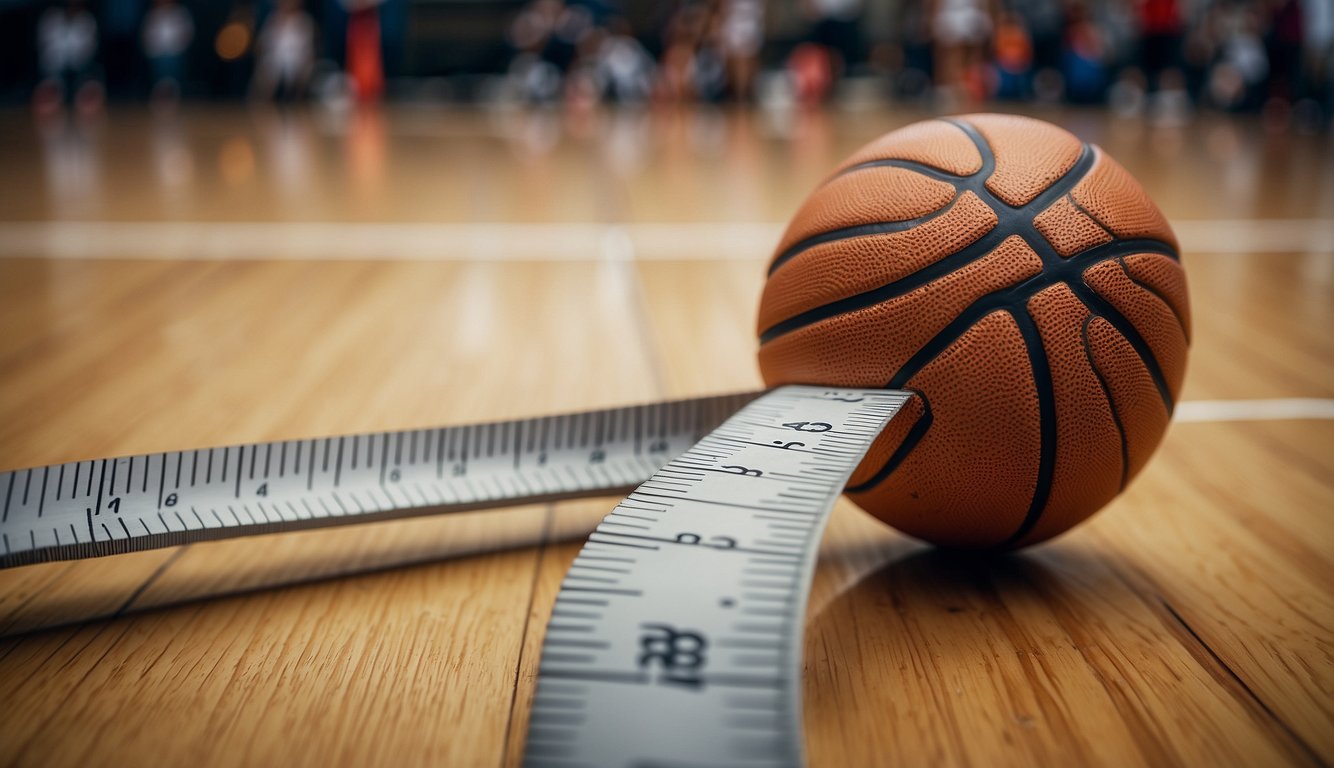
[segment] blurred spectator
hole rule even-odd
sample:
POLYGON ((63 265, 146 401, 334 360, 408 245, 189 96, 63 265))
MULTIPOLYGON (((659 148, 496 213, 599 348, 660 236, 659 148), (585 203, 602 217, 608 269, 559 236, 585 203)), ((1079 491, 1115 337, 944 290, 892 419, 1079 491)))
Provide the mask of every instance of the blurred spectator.
POLYGON ((61 104, 73 102, 84 112, 93 111, 101 107, 105 92, 97 78, 96 55, 98 42, 96 21, 82 0, 69 0, 63 8, 52 7, 41 15, 37 30, 37 44, 39 55, 39 68, 43 78, 34 97, 39 111, 50 112, 59 109, 61 104))
POLYGON ((934 53, 935 79, 939 95, 947 102, 965 96, 977 101, 984 97, 986 89, 983 65, 993 28, 993 15, 989 0, 932 0, 932 30, 935 42, 934 53))
POLYGON ((579 54, 579 47, 584 38, 594 27, 594 15, 589 7, 581 3, 564 4, 557 2, 556 6, 559 10, 550 34, 546 40, 542 55, 562 72, 567 71, 573 66, 579 54))
POLYGON ((915 98, 929 95, 933 80, 933 48, 930 13, 926 3, 919 0, 910 0, 904 4, 900 26, 902 31, 901 48, 901 69, 894 78, 893 92, 902 97, 915 98))
POLYGON ((179 99, 184 78, 185 55, 192 39, 194 31, 192 17, 186 9, 174 0, 154 0, 153 6, 145 18, 142 30, 142 43, 144 55, 150 66, 152 83, 151 91, 154 101, 174 101, 179 99))
POLYGON ((1077 103, 1097 103, 1102 101, 1107 87, 1106 48, 1103 36, 1087 6, 1077 1, 1070 5, 1062 62, 1062 72, 1067 100, 1077 103))
POLYGON ((258 35, 256 68, 251 90, 252 96, 265 99, 294 100, 304 96, 314 62, 314 23, 302 7, 302 0, 278 0, 278 4, 264 23, 258 35))
POLYGON ((384 92, 384 63, 381 49, 380 6, 384 0, 344 0, 348 15, 346 29, 346 70, 356 98, 363 103, 377 102, 384 92))
POLYGON ((1152 92, 1161 89, 1161 79, 1164 72, 1178 67, 1183 33, 1183 20, 1179 0, 1135 0, 1138 4, 1141 41, 1140 59, 1148 81, 1148 87, 1152 92))
POLYGON ((1308 0, 1304 8, 1306 21, 1305 56, 1303 75, 1303 93, 1305 97, 1299 104, 1297 115, 1305 127, 1316 128, 1329 125, 1334 106, 1334 3, 1327 0, 1308 0))
POLYGON ((1245 6, 1219 7, 1210 20, 1216 25, 1218 44, 1216 56, 1208 74, 1207 95, 1214 105, 1229 110, 1256 110, 1263 101, 1265 83, 1270 71, 1268 57, 1260 34, 1261 20, 1257 9, 1245 6))
POLYGON ((1302 75, 1304 31, 1303 11, 1299 0, 1277 0, 1270 20, 1266 44, 1271 73, 1269 81, 1268 96, 1290 104, 1298 95, 1302 75))
POLYGON ((151 0, 100 0, 95 6, 99 34, 98 57, 102 64, 102 74, 109 97, 141 95, 143 80, 141 48, 142 44, 142 23, 151 0))
POLYGON ((724 0, 722 8, 718 33, 720 46, 725 60, 728 92, 737 100, 747 100, 752 96, 755 78, 759 67, 759 55, 764 39, 764 4, 759 0, 724 0))
POLYGON ((840 77, 848 71, 849 66, 859 61, 861 44, 860 18, 863 10, 861 0, 806 0, 809 11, 813 19, 812 41, 825 48, 829 57, 829 63, 834 77, 840 77))
POLYGON ((834 68, 831 55, 826 47, 813 43, 803 43, 794 48, 788 59, 787 66, 788 74, 797 102, 805 106, 814 106, 822 103, 832 88, 834 77, 834 68))
POLYGON ((994 45, 997 74, 996 97, 1004 99, 1027 99, 1031 92, 1030 81, 1034 60, 1034 52, 1032 40, 1020 16, 1011 10, 1003 13, 996 29, 994 45))
POLYGON ((686 101, 694 99, 712 101, 721 97, 727 87, 722 55, 717 47, 717 20, 708 4, 703 2, 690 1, 684 3, 671 15, 666 26, 658 85, 659 96, 666 101, 686 101))
POLYGON ((766 4, 756 0, 679 0, 660 16, 661 52, 655 64, 648 59, 645 29, 637 34, 623 18, 608 23, 573 0, 535 0, 518 13, 509 33, 516 53, 511 65, 511 82, 521 82, 529 100, 636 101, 649 80, 660 101, 715 100, 724 95, 751 99, 762 66, 781 63, 783 77, 764 77, 764 103, 821 103, 850 73, 879 78, 888 86, 881 91, 902 98, 934 96, 944 102, 989 98, 1110 105, 1121 116, 1147 115, 1166 122, 1184 120, 1198 103, 1240 110, 1257 110, 1267 96, 1291 105, 1291 116, 1303 124, 1324 124, 1334 97, 1334 3, 1329 0, 863 0, 790 0, 785 4, 766 4), (869 57, 862 51, 864 39, 872 43, 869 57))
POLYGON ((601 96, 613 102, 632 104, 641 104, 647 102, 652 93, 655 66, 652 58, 642 44, 633 37, 628 23, 622 17, 611 21, 607 33, 601 37, 595 55, 595 81, 601 96))
POLYGON ((510 65, 508 75, 523 100, 532 103, 543 103, 553 100, 559 95, 562 75, 561 69, 543 57, 563 9, 563 4, 558 0, 537 0, 522 9, 509 27, 509 41, 516 54, 510 65))
POLYGON ((1010 0, 1007 6, 1016 13, 1020 23, 1030 39, 1033 52, 1033 71, 1048 70, 1053 72, 1059 68, 1063 45, 1063 39, 1065 16, 1063 0, 1010 0))
POLYGON ((524 53, 541 54, 553 30, 562 8, 562 3, 557 0, 538 0, 524 7, 515 17, 509 28, 509 41, 516 50, 524 53))

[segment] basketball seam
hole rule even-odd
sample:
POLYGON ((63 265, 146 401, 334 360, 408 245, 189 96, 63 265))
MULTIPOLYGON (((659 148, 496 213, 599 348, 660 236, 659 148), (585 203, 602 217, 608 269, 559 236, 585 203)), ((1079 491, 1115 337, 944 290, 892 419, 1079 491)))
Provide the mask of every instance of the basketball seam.
POLYGON ((1127 278, 1135 284, 1155 297, 1164 304, 1174 317, 1188 344, 1190 343, 1190 333, 1182 316, 1178 311, 1174 303, 1166 299, 1161 292, 1146 282, 1138 278, 1132 273, 1125 260, 1125 254, 1116 260, 1127 278))
POLYGON ((957 174, 917 161, 895 158, 867 161, 847 168, 832 176, 830 181, 856 172, 868 169, 882 167, 890 167, 910 170, 932 179, 949 183, 969 178, 972 174, 957 174))
MULTIPOLYGON (((1156 356, 1131 321, 1093 291, 1081 275, 1081 280, 1063 280, 1092 310, 1097 303, 1097 311, 1130 342, 1153 379, 1169 412, 1173 410, 1173 398, 1156 356)), ((1056 201, 1068 194, 1090 173, 1101 151, 1084 142, 1081 156, 1068 172, 1022 207, 1010 206, 984 188, 979 196, 988 197, 1000 207, 994 209, 1004 225, 1006 216, 1002 211, 1008 209, 1012 218, 1031 210, 1043 211, 1056 201)), ((1174 246, 1163 241, 1117 240, 1081 251, 1068 259, 1062 257, 1037 229, 1032 217, 1027 220, 1019 219, 1016 226, 1012 226, 1044 263, 1047 272, 1059 268, 1062 263, 1080 263, 1085 270, 1093 265, 1083 263, 1082 255, 1121 244, 1147 242, 1160 244, 1162 248, 1145 249, 1149 252, 1160 252, 1174 259, 1179 258, 1174 246)), ((967 133, 984 157, 984 168, 995 168, 994 152, 987 141, 975 127, 961 120, 953 120, 967 133)), ((1044 290, 1045 286, 1032 290, 1032 296, 1044 290)))
MULTIPOLYGON (((840 170, 821 183, 821 187, 833 180, 847 174, 873 167, 896 167, 915 171, 931 178, 947 182, 966 178, 982 171, 986 159, 979 154, 979 169, 969 174, 957 174, 924 162, 900 158, 888 158, 864 161, 840 170)), ((959 129, 958 124, 951 120, 942 118, 935 118, 926 122, 941 123, 959 129)))
MULTIPOLYGON (((980 250, 981 256, 972 257, 963 265, 945 264, 943 260, 875 289, 827 303, 774 324, 760 334, 760 345, 765 345, 784 335, 833 317, 861 310, 902 297, 958 270, 989 254, 1011 237, 1023 237, 1013 232, 997 242, 996 228, 971 245, 957 252, 950 258, 980 250)), ((981 296, 960 312, 960 316, 990 300, 1024 290, 1026 299, 1054 285, 1069 282, 1085 270, 1099 264, 1128 254, 1153 253, 1170 256, 1170 246, 1160 241, 1148 240, 1118 240, 1088 249, 1048 267, 1037 275, 981 296)))
POLYGON ((1072 193, 1067 193, 1065 197, 1075 209, 1082 213, 1092 221, 1097 226, 1112 238, 1117 239, 1117 235, 1095 215, 1083 206, 1074 198, 1072 193))
MULTIPOLYGON (((1011 547, 1031 532, 1041 519, 1050 496, 1056 458, 1056 426, 1055 394, 1047 351, 1027 304, 1033 297, 1055 285, 1066 285, 1092 313, 1104 318, 1130 344, 1152 378, 1169 413, 1173 410, 1173 399, 1157 358, 1133 323, 1088 285, 1083 273, 1093 266, 1134 253, 1155 253, 1179 259, 1174 245, 1157 239, 1122 240, 1074 200, 1072 190, 1092 171, 1101 151, 1084 142, 1079 157, 1063 174, 1027 202, 1015 207, 1000 199, 986 185, 996 167, 995 151, 976 128, 963 120, 945 119, 964 132, 974 144, 982 159, 980 170, 966 176, 948 176, 956 189, 955 201, 966 191, 971 191, 997 215, 997 225, 964 248, 916 272, 876 288, 808 310, 771 326, 759 335, 762 346, 787 333, 825 319, 897 298, 987 256, 1012 236, 1018 236, 1044 264, 1040 274, 978 298, 929 340, 895 372, 887 387, 900 387, 983 319, 1000 310, 1010 315, 1022 336, 1029 359, 1039 410, 1039 445, 1038 472, 1028 510, 1016 531, 1000 545, 1011 547), (1067 258, 1060 255, 1036 227, 1035 217, 1064 197, 1115 239, 1084 249, 1067 258)), ((930 420, 923 416, 891 457, 872 478, 850 491, 868 491, 888 478, 929 430, 930 420)), ((1085 335, 1085 351, 1108 400, 1122 443, 1122 487, 1128 476, 1128 453, 1124 431, 1107 385, 1093 361, 1085 335)), ((904 167, 904 161, 875 161, 904 167)))
POLYGON ((1135 350, 1154 382, 1165 406, 1170 414, 1174 411, 1174 399, 1156 356, 1133 323, 1085 281, 1067 283, 1068 286, 1085 305, 1112 325, 1135 350))
POLYGON ((1006 239, 998 226, 983 233, 975 240, 944 258, 892 281, 863 292, 829 302, 778 322, 761 332, 759 339, 762 346, 778 337, 828 318, 865 308, 897 298, 949 275, 994 251, 1006 239))
POLYGON ((794 244, 774 258, 768 270, 768 276, 772 277, 779 268, 800 254, 818 245, 846 239, 903 232, 928 223, 952 210, 962 197, 964 190, 956 187, 954 196, 945 205, 926 214, 912 219, 868 223, 821 232, 803 239, 794 244))
MULTIPOLYGON (((1032 215, 1025 221, 1022 214, 1035 211, 1039 213, 1064 196, 1088 174, 1096 159, 1096 154, 1088 144, 1083 145, 1080 156, 1073 166, 1054 182, 1023 206, 1013 207, 996 197, 985 185, 986 179, 995 168, 995 158, 984 138, 970 126, 960 121, 944 120, 962 130, 975 144, 982 158, 982 166, 975 174, 956 178, 954 203, 928 215, 927 220, 943 214, 954 206, 965 191, 973 192, 997 216, 997 225, 964 248, 902 278, 854 296, 828 303, 774 324, 760 334, 761 345, 810 323, 850 310, 842 307, 860 308, 859 304, 869 305, 894 298, 961 268, 983 257, 1011 236, 1020 235, 1048 266, 1067 260, 1050 251, 1050 258, 1033 243, 1036 239, 1049 246, 1034 224, 1032 215), (905 286, 898 294, 880 295, 884 290, 905 286)), ((853 230, 887 226, 881 223, 822 233, 792 246, 777 257, 770 268, 769 275, 798 253, 811 245, 878 232, 853 232, 853 230)), ((910 229, 918 224, 896 221, 896 229, 910 229)), ((1096 246, 1071 256, 1071 261, 1092 250, 1096 246)), ((1172 255, 1171 246, 1165 243, 1167 255, 1172 255)))
POLYGON ((945 119, 950 123, 960 128, 975 145, 983 157, 983 166, 978 172, 958 179, 963 182, 974 182, 965 186, 996 205, 992 206, 1000 216, 1003 210, 1015 215, 1035 211, 1040 213, 1065 196, 1091 171, 1098 155, 1097 150, 1087 143, 1081 143, 1080 154, 1068 169, 1026 203, 1018 205, 1012 205, 995 194, 986 184, 994 173, 996 165, 994 152, 985 138, 974 126, 960 119, 945 119))
MULTIPOLYGON (((1001 546, 1013 546, 1031 531, 1041 519, 1049 498, 1056 455, 1056 417, 1050 370, 1044 346, 1026 306, 1022 313, 1009 310, 1024 337, 1039 405, 1039 461, 1036 485, 1024 518, 1016 530, 1001 546)), ((1044 263, 1044 270, 1036 277, 1041 278, 1054 269, 1064 272, 1063 264, 1078 265, 1082 273, 1087 270, 1089 258, 1080 256, 1101 248, 1125 243, 1118 240, 1082 251, 1069 259, 1062 258, 1037 229, 1034 214, 1023 220, 1022 214, 1035 209, 1041 212, 1070 192, 1092 169, 1098 153, 1084 142, 1080 157, 1070 169, 1048 187, 1022 206, 1010 206, 995 196, 985 185, 986 176, 976 192, 984 202, 989 199, 997 204, 993 208, 999 220, 997 229, 1008 223, 1044 263)), ((1117 316, 1108 320, 1134 347, 1157 384, 1170 412, 1171 400, 1157 362, 1130 322, 1103 301, 1103 307, 1117 316)), ((978 175, 995 167, 994 151, 978 130, 963 121, 956 121, 983 155, 983 168, 978 175)), ((1012 302, 1023 293, 1019 288, 1034 280, 1030 279, 1002 293, 1012 302)), ((1034 288, 1023 300, 1025 304, 1048 286, 1034 288)), ((946 343, 928 360, 919 362, 919 368, 948 348, 946 343)), ((1167 243, 1160 243, 1174 256, 1175 252, 1167 243)), ((1075 290, 1074 281, 1061 280, 1066 284, 1075 290)), ((901 368, 895 379, 905 378, 901 368)), ((966 333, 971 323, 958 334, 966 333)))
MULTIPOLYGON (((870 234, 886 233, 875 231, 865 232, 857 231, 867 227, 880 226, 887 224, 903 224, 906 230, 946 212, 960 199, 965 191, 973 191, 977 195, 977 188, 985 188, 985 179, 994 169, 994 158, 977 146, 981 163, 978 170, 966 176, 950 175, 914 161, 902 161, 898 160, 880 161, 892 167, 902 167, 949 184, 955 189, 955 194, 950 203, 937 210, 909 222, 888 222, 876 225, 863 225, 824 232, 802 240, 775 257, 768 270, 768 277, 772 276, 779 267, 807 248, 827 242, 870 234), (979 177, 984 180, 974 186, 967 183, 979 177)), ((977 144, 964 125, 954 120, 938 118, 938 121, 956 127, 977 144)), ((858 168, 855 167, 836 174, 821 184, 821 188, 845 173, 858 168)), ((994 198, 987 190, 986 195, 994 198)))
POLYGON ((896 470, 926 434, 933 422, 933 415, 930 404, 924 393, 918 390, 909 389, 923 402, 923 413, 882 467, 871 477, 862 483, 845 489, 847 493, 858 493, 871 490, 896 470))
POLYGON ((1014 320, 1024 341, 1028 355, 1038 402, 1039 420, 1039 456, 1038 471, 1034 491, 1024 518, 1014 533, 999 546, 1006 547, 1013 545, 1025 536, 1038 522, 1045 511, 1053 480, 1056 455, 1057 426, 1056 421, 1055 395, 1047 353, 1034 319, 1026 309, 1021 312, 1010 309, 1009 314, 1014 320))
POLYGON ((1101 387, 1119 436, 1122 462, 1122 468, 1119 489, 1124 490, 1128 481, 1129 459, 1126 433, 1108 382, 1097 364, 1092 352, 1089 334, 1089 328, 1096 316, 1090 312, 1085 319, 1081 326, 1081 338, 1083 347, 1088 363, 1101 387))

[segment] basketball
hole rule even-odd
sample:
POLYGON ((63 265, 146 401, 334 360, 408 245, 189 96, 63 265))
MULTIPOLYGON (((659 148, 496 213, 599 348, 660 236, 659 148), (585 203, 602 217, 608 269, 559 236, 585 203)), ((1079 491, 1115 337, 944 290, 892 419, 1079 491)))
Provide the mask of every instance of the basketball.
POLYGON ((772 257, 758 315, 760 369, 767 386, 793 383, 906 389, 916 395, 880 437, 848 483, 847 493, 860 507, 909 535, 946 547, 1015 548, 1046 540, 1081 522, 1117 495, 1143 467, 1162 438, 1182 383, 1190 334, 1187 288, 1172 228, 1134 178, 1103 151, 1053 124, 1022 116, 980 114, 919 122, 889 133, 852 154, 799 208, 772 257))

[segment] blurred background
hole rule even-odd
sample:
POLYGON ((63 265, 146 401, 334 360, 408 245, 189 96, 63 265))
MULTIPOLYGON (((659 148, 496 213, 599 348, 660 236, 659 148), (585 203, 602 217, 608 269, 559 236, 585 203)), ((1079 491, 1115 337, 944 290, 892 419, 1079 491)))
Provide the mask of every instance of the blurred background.
POLYGON ((239 100, 315 101, 333 108, 373 102, 535 104, 582 109, 596 104, 753 103, 766 108, 826 104, 844 107, 904 103, 954 109, 989 100, 1109 106, 1116 114, 1179 122, 1197 111, 1261 113, 1272 127, 1314 131, 1327 128, 1334 103, 1334 3, 1329 0, 727 0, 668 2, 589 0, 111 0, 0 0, 0 98, 49 114, 66 107, 89 113, 115 103, 239 100))
MULTIPOLYGON (((729 228, 696 232, 708 255, 764 259, 783 221, 840 158, 887 130, 934 114, 984 110, 1019 111, 1053 121, 1103 146, 1138 176, 1172 219, 1328 218, 1334 207, 1334 0, 690 0, 679 2, 544 0, 0 0, 0 220, 0 256, 146 257, 235 257, 406 256, 417 251, 494 258, 601 248, 602 230, 484 230, 483 223, 727 222, 729 228), (469 223, 473 228, 450 232, 291 230, 254 235, 253 248, 236 227, 213 239, 188 230, 80 230, 61 223, 73 221, 469 223)), ((648 239, 671 250, 685 229, 648 239)))
MULTIPOLYGON (((1137 177, 1174 225, 1191 278, 1192 356, 1183 401, 1334 397, 1334 0, 721 0, 659 3, 468 0, 0 0, 0 469, 192 447, 489 420, 757 388, 755 309, 769 256, 798 205, 852 151, 890 130, 939 113, 997 110, 1034 114, 1099 145, 1137 177)), ((1057 545, 988 577, 919 555, 914 545, 845 505, 834 517, 814 595, 811 765, 858 765, 857 754, 922 754, 921 763, 1160 763, 1269 765, 1331 755, 1329 635, 1330 420, 1180 425, 1119 507, 1057 545), (931 696, 926 708, 902 704, 903 690, 931 696), (990 676, 958 696, 962 673, 990 676)), ((36 765, 83 765, 116 754, 126 763, 490 763, 509 740, 508 764, 518 764, 544 614, 581 537, 607 509, 592 501, 278 536, 5 572, 0 582, 0 636, 112 614, 117 620, 0 643, 0 741, 36 765), (246 591, 409 563, 431 564, 251 596, 246 591)))

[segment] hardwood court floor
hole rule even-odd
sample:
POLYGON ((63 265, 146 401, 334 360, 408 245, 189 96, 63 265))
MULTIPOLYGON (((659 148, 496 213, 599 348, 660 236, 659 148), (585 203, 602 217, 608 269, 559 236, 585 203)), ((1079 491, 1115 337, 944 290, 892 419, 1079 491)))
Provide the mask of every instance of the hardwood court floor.
MULTIPOLYGON (((348 117, 201 107, 176 118, 126 111, 89 124, 37 124, 23 111, 0 114, 0 467, 8 469, 88 458, 233 443, 488 420, 757 387, 752 323, 766 255, 799 199, 847 152, 917 114, 778 115, 702 112, 573 116, 399 109, 348 117)), ((904 538, 841 501, 823 545, 806 633, 805 720, 810 765, 1302 765, 1334 762, 1334 344, 1334 154, 1329 137, 1267 135, 1254 123, 1205 120, 1185 128, 1154 128, 1077 111, 1047 115, 1106 148, 1144 182, 1183 235, 1195 316, 1193 354, 1179 417, 1156 458, 1122 498, 1069 536, 1019 555, 987 560, 946 555, 904 538), (1256 399, 1318 398, 1269 419, 1256 399)), ((0 761, 20 765, 517 765, 541 640, 556 588, 582 537, 614 501, 601 499, 208 544, 0 572, 0 761)))

